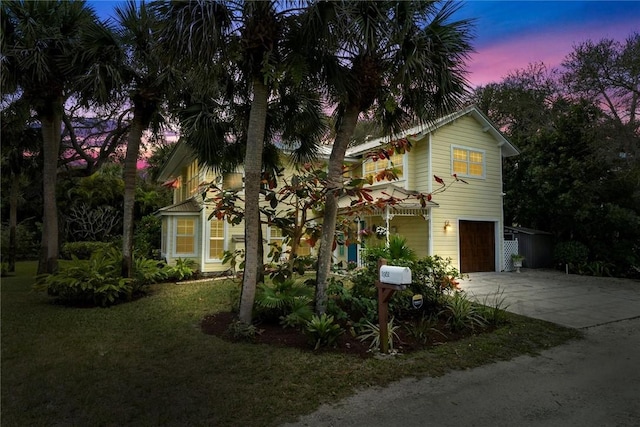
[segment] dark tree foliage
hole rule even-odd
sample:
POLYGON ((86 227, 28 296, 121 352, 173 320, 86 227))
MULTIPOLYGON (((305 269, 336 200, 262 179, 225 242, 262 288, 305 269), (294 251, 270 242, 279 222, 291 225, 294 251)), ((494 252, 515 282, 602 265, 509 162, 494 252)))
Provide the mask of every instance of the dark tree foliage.
MULTIPOLYGON (((580 242, 589 249, 588 260, 580 271, 597 274, 636 275, 640 274, 640 164, 638 153, 640 138, 635 117, 638 74, 634 67, 627 66, 627 94, 622 90, 626 86, 618 79, 615 83, 615 90, 587 90, 574 80, 581 76, 590 75, 594 89, 598 80, 594 69, 606 69, 608 60, 611 64, 622 54, 614 55, 611 49, 622 47, 609 41, 582 44, 567 60, 568 70, 548 70, 542 65, 534 65, 510 75, 501 82, 476 89, 473 99, 490 118, 495 121, 521 151, 521 155, 504 160, 505 223, 553 232, 557 242, 580 242), (602 101, 613 94, 627 103, 618 103, 619 109, 613 112, 614 103, 602 101), (594 51, 600 49, 610 54, 597 56, 594 51), (603 61, 596 66, 594 60, 603 61)), ((627 64, 640 63, 637 52, 628 46, 635 46, 629 41, 623 54, 627 64), (635 51, 637 62, 627 61, 635 51)), ((626 76, 620 69, 622 62, 618 61, 616 77, 626 76)), ((601 75, 601 89, 607 82, 601 75)))

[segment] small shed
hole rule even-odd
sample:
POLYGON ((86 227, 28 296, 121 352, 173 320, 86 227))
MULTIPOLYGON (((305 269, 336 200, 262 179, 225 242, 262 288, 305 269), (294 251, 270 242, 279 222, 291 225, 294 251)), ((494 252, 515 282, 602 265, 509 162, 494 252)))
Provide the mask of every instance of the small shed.
POLYGON ((554 239, 552 234, 544 231, 521 227, 504 226, 504 236, 505 240, 518 240, 518 252, 525 257, 523 263, 523 267, 528 268, 549 268, 553 267, 553 261, 554 239))

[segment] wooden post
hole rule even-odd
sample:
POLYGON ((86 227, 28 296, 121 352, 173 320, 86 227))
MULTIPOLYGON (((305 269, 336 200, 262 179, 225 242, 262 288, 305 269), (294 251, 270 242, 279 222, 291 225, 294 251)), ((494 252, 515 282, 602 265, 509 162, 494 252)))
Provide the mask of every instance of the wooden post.
MULTIPOLYGON (((389 349, 388 336, 388 303, 394 293, 398 288, 397 286, 385 284, 376 279, 375 284, 378 289, 378 301, 379 327, 381 352, 387 354, 389 349)), ((380 268, 387 263, 386 259, 379 259, 377 269, 377 277, 380 278, 380 268)))

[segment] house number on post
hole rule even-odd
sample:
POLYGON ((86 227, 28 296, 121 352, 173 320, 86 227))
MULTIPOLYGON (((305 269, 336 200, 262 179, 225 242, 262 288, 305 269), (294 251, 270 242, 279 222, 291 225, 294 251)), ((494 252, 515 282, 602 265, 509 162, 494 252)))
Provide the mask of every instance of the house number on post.
POLYGON ((379 322, 380 342, 381 352, 385 354, 388 353, 388 303, 395 291, 406 289, 406 285, 411 284, 411 270, 406 267, 386 266, 386 259, 379 259, 378 264, 378 274, 379 280, 374 283, 378 289, 378 306, 379 322))

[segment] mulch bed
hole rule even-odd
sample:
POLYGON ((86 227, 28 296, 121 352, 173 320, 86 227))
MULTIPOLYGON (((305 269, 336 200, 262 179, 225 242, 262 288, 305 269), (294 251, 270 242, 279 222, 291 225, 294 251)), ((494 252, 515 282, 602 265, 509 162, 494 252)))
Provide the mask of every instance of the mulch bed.
MULTIPOLYGON (((292 328, 283 328, 280 324, 270 323, 261 323, 256 325, 261 332, 255 339, 255 343, 283 347, 288 347, 313 352, 313 346, 309 342, 307 337, 300 330, 292 328)), ((443 324, 438 324, 437 329, 443 331, 446 337, 434 331, 430 333, 426 344, 419 342, 407 332, 406 327, 401 327, 397 332, 400 339, 398 343, 394 343, 394 347, 401 353, 406 353, 435 346, 441 345, 447 342, 455 341, 473 334, 473 331, 453 333, 443 324)), ((374 353, 369 350, 369 341, 363 342, 346 331, 341 335, 338 344, 335 348, 323 348, 318 351, 343 353, 363 358, 372 357, 374 353)), ((228 327, 236 318, 236 314, 229 312, 221 312, 204 317, 201 323, 201 329, 206 334, 217 336, 229 341, 233 341, 226 332, 228 327)))

